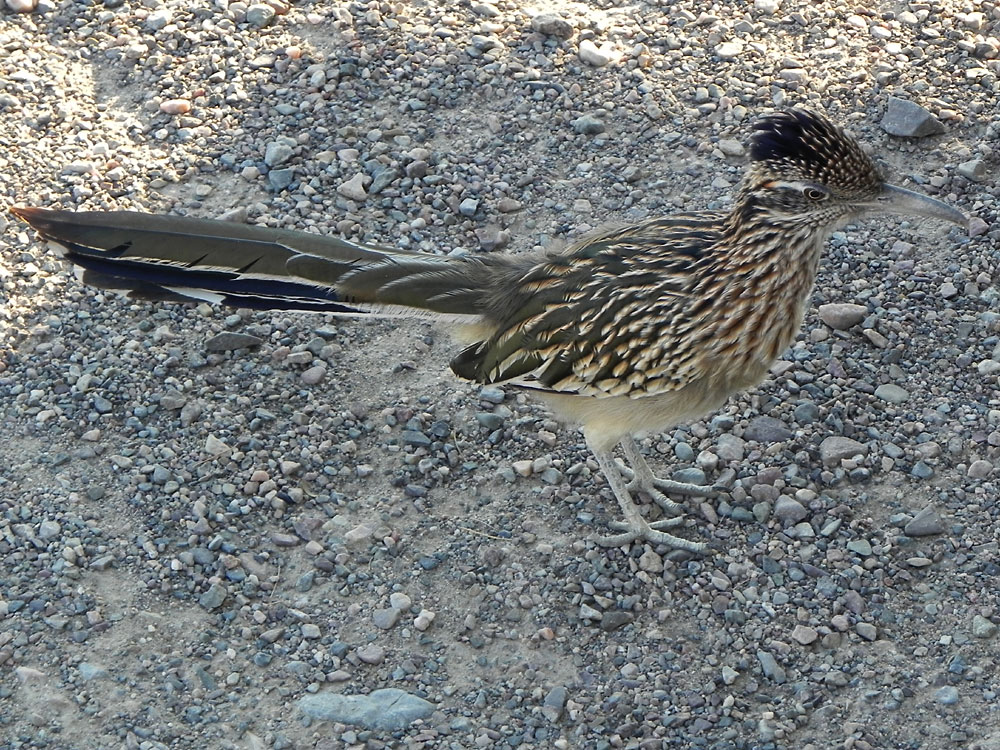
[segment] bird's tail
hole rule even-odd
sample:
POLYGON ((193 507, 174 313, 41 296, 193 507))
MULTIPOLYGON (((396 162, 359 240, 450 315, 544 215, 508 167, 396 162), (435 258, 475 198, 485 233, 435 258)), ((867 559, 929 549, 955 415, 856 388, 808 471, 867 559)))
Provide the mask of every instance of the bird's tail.
POLYGON ((22 207, 11 210, 61 250, 64 257, 80 269, 83 280, 90 285, 122 291, 136 298, 205 301, 239 307, 345 313, 406 309, 446 315, 464 316, 481 314, 491 261, 481 258, 451 258, 381 248, 304 232, 185 217, 126 212, 78 212, 22 207))

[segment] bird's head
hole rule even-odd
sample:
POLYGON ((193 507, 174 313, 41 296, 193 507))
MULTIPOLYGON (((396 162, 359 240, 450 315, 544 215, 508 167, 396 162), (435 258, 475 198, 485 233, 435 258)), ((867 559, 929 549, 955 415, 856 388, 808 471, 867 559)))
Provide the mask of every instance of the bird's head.
POLYGON ((937 200, 887 183, 882 171, 854 138, 822 115, 804 109, 791 109, 764 117, 755 124, 750 147, 750 165, 741 191, 748 201, 770 221, 822 227, 832 227, 868 214, 891 213, 935 218, 967 226, 968 220, 961 212, 937 200))

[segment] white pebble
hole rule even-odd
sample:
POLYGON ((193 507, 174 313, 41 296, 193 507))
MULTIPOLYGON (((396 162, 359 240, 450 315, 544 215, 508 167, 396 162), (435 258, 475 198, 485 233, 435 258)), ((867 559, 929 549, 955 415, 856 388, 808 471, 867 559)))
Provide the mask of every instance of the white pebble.
POLYGON ((584 62, 595 67, 602 67, 608 65, 615 57, 614 48, 607 43, 599 47, 592 41, 588 39, 581 42, 579 46, 579 58, 584 62))
POLYGON ((397 610, 403 611, 409 609, 412 603, 411 599, 407 594, 400 592, 394 592, 389 596, 390 607, 397 610))
POLYGON ((436 616, 436 612, 424 609, 423 608, 414 620, 414 627, 420 631, 424 631, 428 629, 436 616))
POLYGON ((366 184, 372 179, 362 173, 358 173, 348 180, 340 184, 337 188, 337 193, 354 201, 363 201, 367 199, 368 195, 365 189, 366 184))

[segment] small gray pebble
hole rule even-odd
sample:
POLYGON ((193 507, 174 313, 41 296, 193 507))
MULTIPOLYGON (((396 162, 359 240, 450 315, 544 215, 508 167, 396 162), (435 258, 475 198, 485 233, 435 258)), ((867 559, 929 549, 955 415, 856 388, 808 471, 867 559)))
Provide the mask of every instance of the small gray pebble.
POLYGON ((57 521, 47 520, 40 523, 38 535, 39 539, 44 540, 48 540, 58 536, 61 530, 61 526, 57 521))
POLYGON ((820 319, 831 328, 838 330, 846 330, 863 321, 869 312, 865 306, 848 303, 830 303, 819 306, 818 311, 820 319))
POLYGON ((795 434, 780 420, 766 415, 753 418, 743 434, 744 439, 764 443, 780 442, 791 439, 795 434))
POLYGON ((630 623, 634 620, 634 616, 630 613, 622 610, 611 610, 606 612, 601 616, 600 625, 601 630, 609 632, 616 630, 630 623))
POLYGON ((170 10, 165 8, 151 12, 146 18, 146 26, 153 31, 159 31, 166 27, 172 21, 172 14, 170 10))
POLYGON ((300 376, 301 381, 306 385, 317 385, 325 378, 327 371, 327 367, 324 365, 316 365, 304 370, 300 376))
POLYGON ((800 503, 796 500, 786 495, 780 495, 777 500, 774 507, 774 516, 784 523, 788 522, 792 523, 796 523, 806 518, 810 512, 800 503))
POLYGON ((986 163, 981 159, 974 159, 961 163, 957 168, 957 172, 962 176, 971 181, 979 182, 985 178, 988 172, 986 163))
POLYGON ((808 401, 800 401, 793 410, 793 416, 797 423, 804 425, 810 424, 818 420, 819 416, 819 410, 815 403, 808 401))
POLYGON ((967 471, 967 475, 971 478, 976 479, 981 479, 985 478, 991 474, 994 467, 992 463, 985 460, 979 459, 971 463, 967 471))
POLYGON ((868 641, 874 641, 877 637, 877 630, 875 626, 870 623, 861 622, 857 624, 855 629, 859 636, 868 641))
POLYGON ((235 350, 243 348, 258 346, 263 343, 263 339, 249 334, 227 332, 223 332, 211 337, 205 342, 204 347, 205 351, 212 352, 235 350))
POLYGON ((721 139, 718 143, 719 150, 726 156, 731 157, 739 157, 745 155, 745 147, 741 141, 733 139, 721 139))
POLYGON ((902 448, 893 443, 887 443, 882 446, 882 452, 890 458, 895 459, 902 458, 905 454, 902 448))
POLYGON ((989 639, 996 635, 998 631, 997 625, 981 615, 977 614, 973 619, 971 629, 972 635, 977 638, 984 639, 989 639))
POLYGON ((371 179, 366 175, 362 173, 357 173, 337 186, 337 193, 351 200, 359 202, 365 201, 368 197, 368 193, 365 188, 365 183, 371 179))
POLYGON ((375 644, 368 644, 358 648, 356 653, 359 659, 366 664, 380 664, 384 661, 386 653, 384 648, 375 644))
POLYGON ((264 162, 269 167, 275 167, 285 162, 293 156, 294 152, 292 146, 281 140, 269 143, 265 148, 264 162))
POLYGON ((674 449, 675 456, 678 460, 686 463, 694 461, 695 455, 693 448, 687 442, 678 442, 674 449))
POLYGON ((724 432, 732 429, 735 424, 735 419, 730 415, 720 414, 713 417, 710 423, 713 430, 724 432))
POLYGON ((224 586, 217 584, 212 584, 209 589, 200 596, 198 600, 200 606, 208 610, 214 610, 223 604, 228 594, 224 586))
POLYGON ((555 722, 561 717, 569 694, 565 686, 557 686, 548 692, 543 700, 542 711, 546 718, 550 721, 555 722))
POLYGON ((820 454, 822 462, 828 466, 838 464, 841 460, 850 458, 857 455, 867 455, 869 451, 868 447, 858 441, 842 436, 831 436, 824 439, 820 445, 820 454))
POLYGON ((906 390, 901 387, 894 384, 881 384, 875 391, 875 397, 892 404, 901 404, 908 400, 910 395, 906 390))
POLYGON ((89 681, 89 680, 108 677, 108 672, 104 667, 86 662, 81 662, 78 667, 81 677, 85 680, 89 681))
POLYGON ((760 650, 757 653, 757 657, 762 669, 764 676, 771 680, 777 684, 781 684, 785 683, 787 679, 785 671, 777 662, 771 653, 760 650))
POLYGON ((375 171, 372 182, 368 189, 368 194, 378 194, 390 185, 399 177, 399 173, 396 169, 390 168, 386 168, 375 171))
POLYGON ((535 31, 562 39, 568 39, 574 34, 574 28, 571 22, 554 13, 540 13, 532 17, 531 22, 531 28, 535 31))
POLYGON ((283 168, 281 169, 273 169, 268 172, 268 181, 271 187, 276 191, 284 190, 290 186, 294 179, 295 171, 293 168, 283 168))
POLYGON ((547 484, 554 485, 561 483, 563 476, 561 471, 552 467, 549 467, 543 471, 538 475, 541 480, 547 484))
POLYGON ((94 570, 103 571, 110 569, 114 562, 114 557, 111 555, 105 555, 96 558, 90 563, 89 567, 94 570))
POLYGON ((864 539, 856 539, 849 541, 846 545, 847 549, 861 556, 868 556, 872 554, 872 548, 870 542, 864 539))
POLYGON ((935 693, 935 700, 944 705, 951 705, 957 703, 959 699, 959 694, 957 688, 953 686, 947 685, 938 689, 935 693))
POLYGON ((429 447, 432 442, 430 438, 422 432, 415 430, 404 430, 401 435, 402 442, 406 445, 414 447, 429 447))
POLYGON ((298 708, 308 715, 321 720, 337 722, 384 731, 401 731, 419 719, 427 719, 436 710, 433 703, 396 688, 381 688, 368 694, 348 695, 332 692, 323 692, 306 695, 297 702, 298 708))
POLYGON ((742 461, 745 454, 745 441, 741 438, 728 434, 723 434, 718 439, 715 452, 721 460, 728 461, 742 461))
POLYGON ((585 114, 573 120, 572 125, 575 131, 580 134, 589 135, 594 135, 602 133, 606 130, 606 125, 603 119, 591 114, 585 114))
POLYGON ((478 396, 481 399, 490 403, 499 404, 504 401, 504 391, 498 387, 487 386, 480 389, 478 396))
POLYGON ((889 134, 895 136, 920 138, 945 132, 944 126, 928 110, 916 103, 896 97, 889 97, 886 111, 881 123, 882 128, 889 134))
POLYGON ((944 533, 944 525, 936 511, 931 506, 927 506, 917 513, 915 517, 904 525, 904 533, 908 536, 925 536, 944 533))
POLYGON ((255 4, 246 9, 246 21, 257 28, 263 28, 269 25, 275 17, 276 13, 272 6, 265 4, 255 4))
POLYGON ((671 479, 678 482, 703 486, 707 485, 707 478, 705 472, 697 468, 692 467, 678 470, 671 475, 671 479))

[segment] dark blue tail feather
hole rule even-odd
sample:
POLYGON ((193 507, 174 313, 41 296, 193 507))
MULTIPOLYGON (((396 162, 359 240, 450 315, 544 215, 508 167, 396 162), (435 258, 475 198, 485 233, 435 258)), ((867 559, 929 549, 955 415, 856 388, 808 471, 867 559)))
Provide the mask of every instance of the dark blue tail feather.
MULTIPOLYGON (((256 309, 273 309, 339 313, 360 312, 357 308, 343 302, 334 290, 310 284, 278 280, 273 278, 261 279, 245 278, 231 272, 174 268, 170 266, 124 260, 114 254, 107 258, 103 257, 107 251, 97 252, 76 244, 64 242, 67 259, 86 270, 109 278, 167 290, 182 288, 201 290, 220 295, 226 305, 256 309)), ((199 301, 197 295, 191 295, 191 301, 199 301)))

